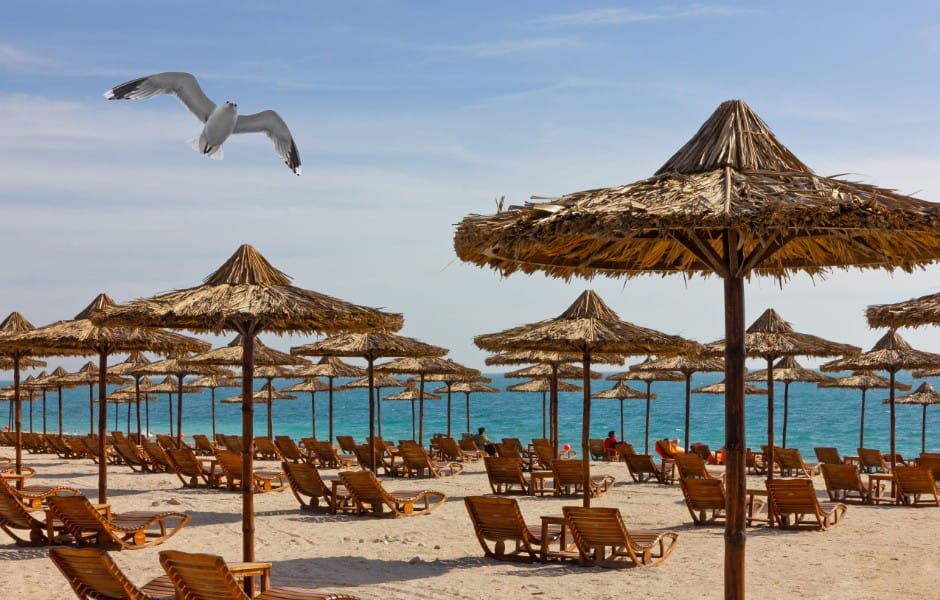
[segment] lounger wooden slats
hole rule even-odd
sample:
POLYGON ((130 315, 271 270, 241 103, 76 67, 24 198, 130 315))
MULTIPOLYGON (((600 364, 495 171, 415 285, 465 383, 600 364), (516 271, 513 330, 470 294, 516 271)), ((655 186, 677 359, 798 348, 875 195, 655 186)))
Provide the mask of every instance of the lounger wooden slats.
POLYGON ((222 445, 225 450, 241 454, 243 447, 241 436, 227 435, 223 435, 222 438, 223 443, 222 445))
POLYGON ((151 468, 157 471, 170 472, 172 469, 168 461, 166 453, 162 447, 157 443, 152 441, 144 440, 141 445, 143 451, 150 460, 151 468))
MULTIPOLYGON (((545 558, 541 551, 543 545, 541 525, 530 525, 525 522, 515 499, 477 496, 466 496, 465 502, 476 536, 486 556, 498 560, 524 562, 543 562, 545 558), (513 545, 507 548, 507 542, 513 545)), ((546 543, 557 541, 561 534, 561 525, 552 525, 548 528, 546 543)))
POLYGON ((318 462, 321 468, 329 468, 333 469, 344 468, 348 468, 355 464, 356 454, 339 454, 336 449, 330 442, 323 440, 313 440, 311 444, 313 448, 318 462))
POLYGON ((283 461, 283 459, 272 440, 266 437, 255 437, 254 440, 255 459, 265 461, 272 460, 283 461))
POLYGON ((12 485, 4 478, 0 477, 0 485, 4 488, 29 510, 33 510, 42 509, 46 503, 47 498, 55 496, 65 496, 80 495, 79 490, 65 486, 35 485, 27 485, 18 489, 12 485))
MULTIPOLYGON (((180 597, 189 600, 249 600, 226 563, 220 556, 188 553, 177 551, 162 551, 159 555, 160 563, 175 586, 180 597)), ((328 593, 308 589, 288 587, 270 589, 254 597, 254 600, 358 600, 357 597, 344 594, 328 593)), ((239 563, 244 566, 252 563, 239 563)))
POLYGON ((671 474, 664 472, 663 467, 654 462, 653 455, 643 454, 625 455, 625 461, 632 479, 636 482, 641 483, 654 480, 662 484, 672 483, 671 474))
POLYGON ((343 452, 347 454, 354 454, 355 446, 359 445, 357 444, 352 436, 341 435, 337 435, 336 438, 338 444, 343 452))
POLYGON ((609 455, 604 445, 604 440, 599 438, 591 438, 589 441, 589 453, 592 460, 600 460, 609 461, 609 455))
POLYGON ((689 448, 691 453, 698 455, 707 464, 714 464, 716 459, 715 453, 711 451, 709 445, 704 443, 692 443, 689 448))
POLYGON ((219 487, 224 474, 223 469, 212 459, 208 459, 196 456, 194 450, 187 448, 166 450, 166 455, 170 466, 179 478, 185 487, 194 488, 204 487, 213 488, 219 487))
POLYGON ((149 472, 153 471, 151 463, 145 454, 137 449, 137 446, 127 442, 119 442, 114 444, 113 448, 121 459, 123 464, 131 468, 132 471, 144 471, 149 472))
MULTIPOLYGON (((721 479, 685 477, 678 480, 688 509, 695 525, 708 525, 726 522, 726 495, 724 489, 724 483, 721 479)), ((746 525, 750 527, 755 521, 766 522, 766 515, 760 517, 766 506, 766 501, 758 496, 752 496, 746 508, 746 525)))
POLYGON ((302 451, 293 440, 288 436, 276 436, 274 442, 276 447, 284 461, 299 463, 308 461, 306 453, 302 451))
POLYGON ((62 523, 66 531, 73 536, 77 545, 81 547, 89 545, 117 547, 127 549, 139 549, 160 544, 172 536, 191 519, 187 514, 176 512, 163 512, 133 511, 125 513, 113 513, 109 519, 103 515, 83 496, 59 496, 48 499, 49 512, 62 523))
POLYGON ((626 442, 619 442, 615 448, 618 456, 619 460, 626 462, 626 457, 631 456, 636 454, 634 447, 630 443, 626 442))
POLYGON ((32 432, 24 432, 23 437, 23 446, 30 454, 41 454, 49 452, 50 450, 47 445, 45 438, 42 433, 32 432))
POLYGON ((69 583, 79 600, 171 600, 175 598, 175 588, 168 576, 161 576, 139 588, 130 581, 113 561, 108 553, 94 548, 81 548, 53 547, 49 553, 50 558, 69 583))
POLYGON ((818 502, 812 480, 806 479, 781 479, 765 480, 768 496, 770 510, 776 523, 783 529, 814 529, 825 530, 841 521, 846 511, 846 504, 839 502, 818 502))
POLYGON ((594 507, 588 508, 567 506, 562 508, 566 524, 579 552, 579 561, 582 566, 596 565, 610 567, 656 566, 668 557, 674 549, 678 539, 678 534, 671 531, 657 530, 628 530, 618 508, 594 507))
POLYGON ((282 465, 292 491, 299 502, 302 510, 323 511, 332 513, 341 512, 352 512, 354 508, 351 497, 345 486, 328 484, 321 477, 317 468, 309 463, 295 463, 284 461, 282 465), (322 497, 324 504, 319 504, 322 497))
POLYGON ((447 460, 461 462, 471 462, 479 460, 480 454, 476 451, 467 451, 461 448, 457 441, 452 437, 445 436, 440 438, 438 442, 442 456, 447 460))
MULTIPOLYGON (((244 474, 241 454, 225 450, 221 450, 216 452, 216 459, 224 474, 226 481, 226 486, 230 489, 240 489, 244 474)), ((253 490, 260 493, 284 491, 288 486, 285 473, 279 469, 253 469, 251 483, 253 490)))
POLYGON ((819 463, 826 464, 844 464, 844 460, 841 456, 837 448, 833 447, 815 447, 814 450, 815 455, 819 463))
MULTIPOLYGON (((822 468, 822 474, 830 501, 837 502, 844 502, 855 501, 867 504, 873 501, 857 466, 853 464, 831 463, 823 463, 822 468)), ((883 490, 883 483, 875 491, 876 497, 881 497, 883 490)))
POLYGON ((157 434, 156 436, 157 442, 162 448, 167 449, 172 448, 176 448, 180 447, 180 443, 178 442, 177 438, 166 434, 157 434))
POLYGON ((122 431, 112 431, 109 436, 112 443, 130 443, 130 440, 126 437, 122 431))
POLYGON ((859 466, 862 471, 866 473, 886 473, 890 471, 890 466, 886 463, 883 455, 880 450, 865 448, 857 448, 859 460, 859 466))
POLYGON ((459 447, 464 453, 473 454, 480 458, 486 457, 486 452, 482 449, 480 449, 472 439, 462 439, 458 441, 459 447))
MULTIPOLYGON (((554 495, 559 496, 563 495, 578 496, 583 493, 583 482, 584 460, 572 459, 554 460, 551 469, 553 473, 554 483, 554 495)), ((615 481, 615 477, 608 475, 590 475, 590 495, 595 498, 608 491, 615 481)))
POLYGON ((695 453, 690 452, 676 454, 675 462, 678 473, 680 479, 688 477, 711 479, 724 479, 725 471, 719 468, 708 468, 701 456, 695 453))
POLYGON ((916 461, 916 465, 925 467, 931 470, 935 480, 940 481, 940 454, 934 453, 922 453, 916 461))
POLYGON ((455 476, 465 469, 461 463, 452 461, 437 461, 430 458, 421 446, 414 442, 404 440, 400 442, 399 449, 403 462, 406 477, 419 477, 437 478, 455 476))
MULTIPOLYGON (((46 522, 40 518, 44 513, 23 503, 6 482, 0 479, 0 528, 13 539, 17 546, 39 546, 46 545, 52 542, 47 535, 48 528, 46 522)), ((53 531, 55 536, 65 535, 64 526, 60 523, 54 523, 53 531)))
MULTIPOLYGON (((79 438, 79 442, 84 448, 84 452, 86 457, 90 458, 96 465, 100 459, 97 440, 91 437, 86 437, 84 438, 79 438)), ((118 461, 118 456, 110 445, 105 445, 105 461, 112 464, 118 461)))
POLYGON ((779 468, 781 475, 785 477, 802 476, 811 478, 815 475, 819 474, 821 463, 804 461, 798 449, 792 448, 775 447, 774 452, 774 461, 779 468))
POLYGON ((194 447, 194 451, 197 455, 202 456, 213 457, 216 449, 215 445, 211 443, 207 436, 202 434, 193 434, 194 447))
POLYGON ((896 465, 893 474, 897 489, 897 496, 901 504, 915 507, 932 506, 940 506, 940 496, 934 476, 930 469, 924 466, 918 466, 896 465))
POLYGON ((73 448, 68 444, 66 443, 65 439, 57 435, 47 434, 46 439, 47 445, 61 458, 69 459, 82 457, 82 454, 77 454, 73 448))
POLYGON ((551 443, 548 439, 540 438, 534 438, 532 441, 532 447, 534 455, 530 457, 531 464, 531 468, 539 467, 545 469, 550 469, 553 462, 559 458, 555 452, 551 443))
POLYGON ((485 456, 483 460, 489 483, 494 494, 508 494, 513 493, 530 494, 530 477, 523 471, 521 458, 494 456, 485 456), (514 489, 518 486, 518 490, 514 489))
POLYGON ((340 480, 349 492, 356 507, 356 514, 368 513, 372 515, 389 517, 412 516, 430 513, 447 499, 447 495, 441 492, 427 490, 405 491, 387 491, 371 471, 363 470, 361 471, 341 471, 338 476, 340 480))

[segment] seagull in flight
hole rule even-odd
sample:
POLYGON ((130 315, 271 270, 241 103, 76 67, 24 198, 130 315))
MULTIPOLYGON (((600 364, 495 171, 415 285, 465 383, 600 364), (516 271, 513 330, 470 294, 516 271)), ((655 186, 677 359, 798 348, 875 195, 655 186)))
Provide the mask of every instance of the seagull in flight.
POLYGON ((237 115, 237 104, 230 101, 217 105, 207 97, 192 74, 184 72, 164 72, 143 77, 121 84, 105 92, 104 96, 109 100, 122 99, 145 99, 160 94, 173 94, 205 125, 199 136, 189 141, 189 145, 196 151, 215 159, 222 159, 222 145, 231 134, 261 132, 271 139, 279 156, 295 174, 301 175, 301 163, 298 151, 287 125, 274 110, 266 110, 255 114, 237 115))

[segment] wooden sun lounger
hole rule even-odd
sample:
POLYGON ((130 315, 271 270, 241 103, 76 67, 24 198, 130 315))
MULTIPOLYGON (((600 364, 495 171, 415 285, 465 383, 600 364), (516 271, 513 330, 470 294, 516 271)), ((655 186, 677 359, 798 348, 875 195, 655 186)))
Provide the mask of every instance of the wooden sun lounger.
POLYGON ((862 471, 866 473, 886 473, 890 471, 890 467, 885 461, 884 455, 878 449, 857 448, 857 452, 859 459, 859 466, 862 471))
POLYGON ((478 458, 482 458, 486 456, 486 452, 478 447, 472 439, 462 439, 458 441, 458 445, 462 451, 466 454, 476 455, 478 458))
MULTIPOLYGON (((212 599, 249 600, 248 596, 242 591, 231 569, 221 557, 205 554, 197 554, 166 550, 159 553, 159 559, 161 564, 176 588, 180 597, 193 600, 212 599)), ((254 600, 358 600, 357 597, 344 594, 325 593, 301 588, 284 587, 269 589, 254 597, 254 600)), ((239 563, 239 567, 263 566, 271 563, 239 563)))
POLYGON ((121 459, 123 464, 130 467, 132 471, 142 471, 151 472, 154 470, 150 461, 147 456, 137 449, 136 445, 128 442, 118 442, 112 448, 121 459))
POLYGON ((690 452, 699 456, 707 464, 716 464, 716 454, 710 450, 709 444, 701 443, 692 443, 689 447, 690 452))
POLYGON ((893 473, 897 488, 897 496, 900 502, 906 505, 915 507, 930 506, 940 506, 940 497, 934 475, 926 466, 908 466, 896 465, 893 473))
POLYGON ((84 455, 77 454, 73 448, 61 437, 56 435, 48 434, 47 433, 46 438, 47 445, 61 458, 69 459, 74 458, 80 458, 84 455))
POLYGON ((330 442, 323 440, 312 440, 311 445, 321 468, 332 468, 330 469, 348 468, 355 464, 356 460, 356 453, 339 455, 336 449, 330 442))
POLYGON ((175 436, 171 436, 166 434, 157 434, 156 437, 157 443, 164 449, 175 448, 179 448, 180 444, 175 436))
POLYGON ((398 447, 403 461, 406 476, 436 478, 453 476, 462 472, 465 468, 461 463, 449 461, 432 461, 421 446, 414 442, 402 441, 398 447))
POLYGON ((774 447, 774 461, 779 468, 782 476, 786 477, 799 476, 803 476, 811 478, 815 475, 819 474, 821 463, 813 462, 808 463, 804 461, 798 449, 792 448, 774 447))
POLYGON ((442 456, 447 460, 459 462, 478 461, 480 457, 479 451, 467 451, 461 448, 456 440, 452 437, 445 436, 438 439, 438 443, 442 456))
POLYGON ((921 453, 921 454, 916 461, 916 466, 922 466, 931 470, 935 480, 940 481, 940 454, 936 453, 921 453))
POLYGON ((661 530, 628 530, 623 521, 619 509, 613 508, 595 507, 589 508, 566 506, 563 510, 565 521, 577 547, 580 555, 579 561, 582 566, 598 565, 608 567, 656 566, 668 557, 674 549, 678 539, 678 533, 661 530), (610 548, 610 554, 606 553, 605 548, 610 548))
POLYGON ((447 495, 441 492, 425 490, 407 491, 387 491, 371 471, 364 470, 360 471, 341 471, 338 476, 349 492, 356 507, 356 514, 368 513, 373 515, 389 517, 414 516, 429 513, 446 501, 447 495))
MULTIPOLYGON (((824 463, 821 468, 828 496, 832 502, 841 502, 856 501, 867 504, 872 503, 873 499, 864 481, 858 467, 854 464, 824 463)), ((881 497, 884 490, 884 484, 880 483, 874 491, 876 497, 881 497)))
POLYGON ((168 463, 185 487, 195 488, 202 487, 216 488, 220 486, 221 481, 224 476, 224 471, 215 461, 214 457, 210 459, 198 457, 192 449, 186 448, 170 449, 166 451, 168 463))
POLYGON ((708 468, 704 460, 697 454, 691 452, 687 453, 678 453, 674 459, 680 479, 688 477, 723 480, 725 476, 725 470, 718 468, 708 468))
POLYGON ((193 437, 195 447, 193 450, 197 455, 209 457, 213 457, 216 449, 215 445, 211 442, 207 436, 202 434, 195 434, 193 437))
POLYGON ((276 436, 274 442, 276 447, 284 461, 299 463, 308 462, 307 455, 296 444, 290 436, 276 436))
POLYGON ((282 465, 292 491, 299 502, 302 510, 318 510, 332 513, 341 512, 352 512, 355 508, 348 490, 343 485, 330 482, 329 486, 321 477, 317 468, 309 463, 295 463, 284 461, 282 465), (321 506, 320 501, 321 497, 326 504, 321 506))
POLYGON ((838 449, 834 447, 815 447, 814 450, 815 455, 819 463, 828 464, 842 464, 845 462, 839 453, 838 449))
POLYGON ((589 441, 589 453, 592 460, 598 460, 609 461, 610 455, 604 445, 604 439, 596 438, 591 438, 589 441))
POLYGON ((343 452, 347 454, 353 454, 355 448, 358 444, 354 440, 353 436, 337 435, 336 438, 338 444, 343 452))
POLYGON ((175 587, 167 575, 161 576, 139 588, 128 579, 106 552, 92 548, 81 548, 54 547, 50 549, 49 557, 69 583, 79 600, 117 599, 136 600, 169 600, 175 598, 175 587))
MULTIPOLYGON (((534 438, 532 441, 532 447, 534 455, 529 458, 532 468, 540 467, 546 469, 550 469, 553 462, 560 457, 554 453, 554 449, 551 443, 548 439, 540 438, 534 438)), ((573 450, 569 456, 574 456, 573 450)), ((524 452, 523 457, 527 457, 524 452)))
POLYGON ((493 494, 508 494, 513 493, 530 494, 530 476, 522 471, 522 458, 515 458, 495 456, 484 456, 484 465, 493 494), (520 488, 516 491, 512 488, 516 486, 520 488))
MULTIPOLYGON (((583 477, 584 461, 575 459, 554 460, 551 468, 554 479, 554 492, 555 496, 566 495, 580 496, 583 492, 583 477)), ((590 496, 596 497, 608 491, 615 481, 615 477, 608 475, 590 475, 590 496)))
POLYGON ((54 496, 67 495, 82 495, 77 489, 64 486, 32 485, 24 486, 18 489, 12 485, 5 479, 0 476, 0 485, 4 488, 29 510, 34 510, 43 508, 47 498, 54 496))
POLYGON ((662 484, 672 483, 673 481, 671 472, 666 472, 662 465, 658 465, 654 462, 653 455, 641 454, 623 456, 630 474, 633 480, 640 483, 654 480, 662 484))
POLYGON ((557 541, 561 535, 561 525, 549 525, 543 541, 541 525, 528 525, 524 520, 516 500, 507 498, 494 498, 479 496, 466 496, 465 505, 469 514, 478 540, 486 556, 497 560, 525 562, 542 562, 547 558, 543 550, 549 543, 557 541), (507 549, 507 542, 511 542, 514 547, 507 549))
MULTIPOLYGON (((244 474, 241 454, 221 449, 216 455, 217 461, 225 476, 226 484, 229 489, 240 489, 244 474)), ((287 487, 286 476, 282 470, 262 469, 253 469, 251 483, 254 491, 262 493, 269 492, 283 492, 287 487)))
MULTIPOLYGON (((49 527, 45 521, 38 518, 43 512, 23 503, 6 482, 0 480, 0 528, 12 538, 18 546, 40 546, 52 543, 48 535, 49 527)), ((54 522, 51 529, 54 537, 65 535, 64 526, 59 522, 54 522)))
MULTIPOLYGON (((708 525, 725 522, 726 516, 726 498, 723 479, 707 478, 684 477, 680 479, 680 486, 688 509, 695 525, 708 525)), ((767 505, 763 498, 751 495, 746 508, 746 525, 750 526, 756 521, 767 522, 766 515, 760 518, 760 514, 767 505)))
POLYGON ((753 452, 750 448, 746 448, 745 459, 746 468, 748 473, 761 475, 765 473, 766 469, 766 464, 763 453, 753 452))
POLYGON ((770 511, 776 523, 783 529, 814 529, 825 530, 840 522, 846 510, 846 505, 840 502, 818 502, 812 481, 808 479, 773 479, 765 482, 768 491, 770 511))
POLYGON ((222 444, 225 450, 232 452, 239 453, 239 455, 242 451, 242 441, 240 436, 230 435, 222 435, 222 444))
POLYGON ((190 517, 184 513, 174 512, 161 512, 135 511, 118 514, 113 512, 109 518, 103 515, 83 496, 59 496, 48 498, 48 513, 63 523, 66 531, 71 534, 79 546, 93 545, 112 546, 128 549, 139 549, 160 544, 173 535, 189 521, 190 517))
POLYGON ((167 458, 167 454, 159 444, 155 442, 144 440, 141 445, 144 452, 150 460, 152 468, 156 471, 168 472, 172 470, 167 458))
POLYGON ((273 460, 282 461, 284 460, 277 448, 270 438, 264 437, 254 437, 255 460, 273 460))

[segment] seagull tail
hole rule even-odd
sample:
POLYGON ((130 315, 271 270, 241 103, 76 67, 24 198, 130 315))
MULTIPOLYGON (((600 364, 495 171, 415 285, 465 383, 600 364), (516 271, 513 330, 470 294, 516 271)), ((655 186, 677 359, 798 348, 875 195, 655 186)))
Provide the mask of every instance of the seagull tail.
POLYGON ((197 137, 190 139, 187 143, 192 149, 201 154, 207 155, 210 159, 223 160, 223 151, 221 146, 211 147, 203 147, 201 140, 201 136, 197 136, 197 137))

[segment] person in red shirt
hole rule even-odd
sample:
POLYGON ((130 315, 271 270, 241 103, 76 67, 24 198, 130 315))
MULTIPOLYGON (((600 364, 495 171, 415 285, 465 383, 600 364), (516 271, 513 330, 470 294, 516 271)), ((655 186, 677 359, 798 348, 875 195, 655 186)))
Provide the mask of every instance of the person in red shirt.
POLYGON ((609 431, 607 438, 605 438, 604 443, 604 447, 607 452, 609 456, 615 456, 617 453, 616 447, 619 442, 616 437, 615 431, 609 431))

